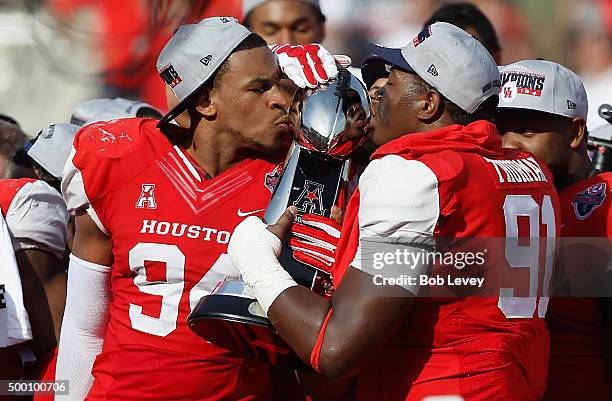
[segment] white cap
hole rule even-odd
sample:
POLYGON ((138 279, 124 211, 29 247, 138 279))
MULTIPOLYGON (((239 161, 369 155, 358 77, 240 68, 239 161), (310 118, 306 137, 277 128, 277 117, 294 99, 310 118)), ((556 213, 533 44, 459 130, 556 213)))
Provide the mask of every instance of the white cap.
POLYGON ((71 123, 80 126, 86 125, 94 122, 111 120, 120 118, 143 117, 161 118, 162 114, 158 109, 146 103, 138 101, 134 101, 118 97, 113 98, 101 98, 88 100, 79 104, 73 109, 71 117, 71 123))
POLYGON ((27 153, 30 157, 50 174, 57 179, 61 180, 64 167, 72 149, 74 138, 80 127, 76 125, 65 123, 59 123, 48 126, 40 132, 35 142, 30 148, 27 153))
POLYGON ((580 117, 586 120, 587 116, 588 106, 586 91, 579 77, 569 69, 557 63, 543 60, 524 60, 500 68, 502 84, 499 106, 500 109, 525 109, 539 111, 554 114, 571 118, 580 117))
POLYGON ((369 50, 385 59, 395 67, 416 74, 452 102, 467 112, 472 113, 489 97, 499 95, 500 77, 496 63, 483 45, 476 39, 461 29, 449 23, 437 22, 427 27, 414 38, 412 42, 400 49, 388 48, 374 44, 369 44, 369 50))
MULTIPOLYGON (((251 11, 262 3, 273 0, 243 0, 243 21, 251 11)), ((312 5, 320 11, 320 7, 319 0, 294 0, 299 1, 312 5)))
POLYGON ((217 70, 233 51, 251 32, 232 17, 211 17, 203 20, 197 24, 182 25, 175 33, 162 50, 157 61, 157 69, 161 77, 170 88, 180 102, 167 114, 163 117, 158 126, 165 124, 186 109, 188 98, 210 79, 217 70))

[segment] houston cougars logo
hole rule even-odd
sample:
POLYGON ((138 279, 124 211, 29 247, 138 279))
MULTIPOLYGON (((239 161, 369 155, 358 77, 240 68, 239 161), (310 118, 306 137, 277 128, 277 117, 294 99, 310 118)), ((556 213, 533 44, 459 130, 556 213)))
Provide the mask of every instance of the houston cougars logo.
POLYGON ((304 187, 300 195, 293 205, 296 206, 299 212, 305 214, 313 214, 323 216, 325 212, 322 203, 322 197, 324 186, 318 183, 307 180, 306 179, 304 187))
POLYGON ((579 220, 584 220, 590 216, 595 209, 603 204, 607 194, 607 183, 598 183, 577 194, 572 202, 576 216, 579 220))

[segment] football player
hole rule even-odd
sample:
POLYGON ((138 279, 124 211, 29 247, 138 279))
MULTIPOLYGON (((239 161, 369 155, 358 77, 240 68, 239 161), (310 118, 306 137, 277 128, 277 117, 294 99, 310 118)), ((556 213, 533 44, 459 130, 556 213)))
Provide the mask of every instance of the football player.
MULTIPOLYGON (((510 287, 496 297, 466 297, 417 299, 421 277, 437 279, 443 276, 439 262, 432 265, 422 258, 409 268, 392 261, 396 252, 418 254, 423 250, 446 249, 445 241, 452 244, 475 237, 501 237, 509 245, 507 261, 502 248, 497 254, 503 263, 493 268, 529 272, 524 260, 515 260, 519 224, 523 236, 539 238, 548 244, 540 249, 538 240, 519 248, 532 256, 528 262, 536 268, 552 265, 552 256, 549 251, 558 229, 558 200, 549 170, 528 154, 503 148, 496 127, 487 120, 496 112, 500 81, 496 63, 480 42, 462 30, 445 22, 432 25, 401 50, 371 46, 371 50, 394 65, 376 114, 374 141, 379 146, 359 182, 359 188, 348 205, 337 253, 334 278, 339 284, 330 300, 297 285, 277 261, 277 251, 296 210, 290 207, 276 224, 268 227, 256 217, 249 217, 235 229, 227 252, 276 329, 303 361, 332 378, 357 375, 357 400, 417 400, 436 395, 460 395, 466 400, 540 400, 545 390, 549 339, 544 320, 545 302, 536 298, 539 276, 521 275, 533 291, 522 298, 510 287), (372 270, 375 252, 390 248, 390 269, 397 269, 396 285, 380 285, 376 268, 372 270)), ((451 265, 445 272, 462 274, 451 265)), ((502 271, 485 271, 492 276, 502 271)))
POLYGON ((325 37, 325 17, 321 11, 318 0, 244 0, 243 5, 243 24, 254 32, 258 33, 270 44, 288 43, 293 45, 315 43, 321 43, 325 37))
MULTIPOLYGON (((586 123, 588 106, 586 92, 580 78, 572 71, 557 63, 541 60, 524 60, 501 68, 502 86, 498 124, 504 146, 532 153, 544 161, 553 172, 561 203, 562 237, 577 237, 604 238, 612 236, 612 211, 611 197, 612 172, 603 173, 595 169, 587 153, 587 136, 586 123)), ((548 385, 544 400, 557 401, 582 399, 607 401, 612 393, 612 374, 610 362, 606 355, 605 325, 602 298, 575 298, 554 297, 550 299, 547 321, 551 338, 551 350, 548 385)), ((588 256, 598 253, 592 248, 572 246, 573 250, 568 253, 561 247, 560 264, 570 270, 564 272, 569 280, 579 278, 592 288, 597 287, 601 272, 591 275, 594 270, 607 266, 607 258, 598 264, 588 256)), ((592 289, 590 294, 597 295, 592 289)))
MULTIPOLYGON (((71 400, 257 400, 268 399, 270 391, 269 368, 264 362, 239 357, 200 338, 189 329, 185 320, 193 307, 225 277, 240 275, 231 265, 225 250, 236 224, 247 215, 263 215, 293 134, 287 114, 288 104, 278 88, 282 73, 272 52, 260 36, 251 33, 232 17, 216 17, 180 27, 158 57, 157 69, 179 102, 161 121, 136 118, 89 124, 80 130, 75 139, 72 159, 66 165, 62 187, 69 209, 76 213, 76 233, 70 261, 68 295, 58 358, 57 379, 70 379, 71 400), (185 110, 189 114, 188 130, 168 122, 185 110)), ((284 73, 299 74, 313 86, 338 74, 332 55, 315 45, 301 56, 312 61, 313 71, 305 70, 295 57, 284 66, 284 73)))
POLYGON ((10 287, 16 283, 4 282, 11 277, 6 275, 8 266, 2 266, 0 312, 1 328, 5 331, 0 333, 0 355, 0 376, 4 379, 16 379, 22 377, 34 378, 39 372, 45 371, 52 358, 59 338, 59 334, 65 302, 66 286, 66 264, 64 258, 67 242, 67 231, 68 215, 64 201, 59 193, 44 182, 32 179, 0 179, 0 209, 10 236, 18 269, 17 279, 21 288, 22 295, 11 294, 10 287), (19 313, 7 308, 7 298, 22 298, 29 324, 12 326, 25 319, 20 318, 19 313), (27 344, 28 348, 23 347, 19 342, 10 338, 16 335, 32 339, 27 344))

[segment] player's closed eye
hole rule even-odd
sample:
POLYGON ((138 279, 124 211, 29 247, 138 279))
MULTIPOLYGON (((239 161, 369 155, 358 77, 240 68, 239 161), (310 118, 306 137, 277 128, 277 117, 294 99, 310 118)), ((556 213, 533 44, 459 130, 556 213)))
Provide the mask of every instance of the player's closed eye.
POLYGON ((312 30, 312 26, 310 24, 306 23, 301 23, 303 24, 299 24, 293 27, 293 30, 300 33, 304 33, 309 31, 312 30))
POLYGON ((266 92, 271 89, 272 85, 271 83, 268 83, 252 88, 251 91, 262 94, 266 92))
POLYGON ((532 129, 528 128, 524 128, 522 127, 517 130, 517 132, 520 134, 524 136, 530 137, 534 135, 535 133, 532 129))
POLYGON ((272 25, 264 24, 264 25, 261 29, 262 33, 265 35, 273 35, 277 34, 280 29, 278 26, 274 25, 272 25))

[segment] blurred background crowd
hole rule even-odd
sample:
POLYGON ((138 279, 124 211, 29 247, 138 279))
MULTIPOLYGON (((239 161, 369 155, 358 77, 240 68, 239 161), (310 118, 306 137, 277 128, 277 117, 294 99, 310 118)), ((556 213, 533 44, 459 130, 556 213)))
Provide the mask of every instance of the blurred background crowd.
MULTIPOLYGON (((163 84, 155 69, 155 60, 166 41, 180 24, 215 15, 229 15, 242 19, 242 0, 1 0, 0 5, 0 110, 17 119, 26 133, 34 137, 41 128, 54 121, 63 121, 75 104, 96 97, 120 96, 144 101, 166 112, 163 84)), ((578 72, 586 87, 590 105, 588 126, 592 130, 606 122, 597 116, 598 105, 612 100, 609 92, 612 87, 612 0, 474 0, 492 22, 498 34, 501 48, 501 65, 519 60, 540 57, 558 62, 578 72)), ((450 2, 437 0, 321 0, 321 8, 327 19, 324 45, 333 52, 351 55, 354 66, 359 66, 366 54, 366 42, 372 41, 391 46, 404 46, 421 28, 423 23, 440 4, 450 2)))

